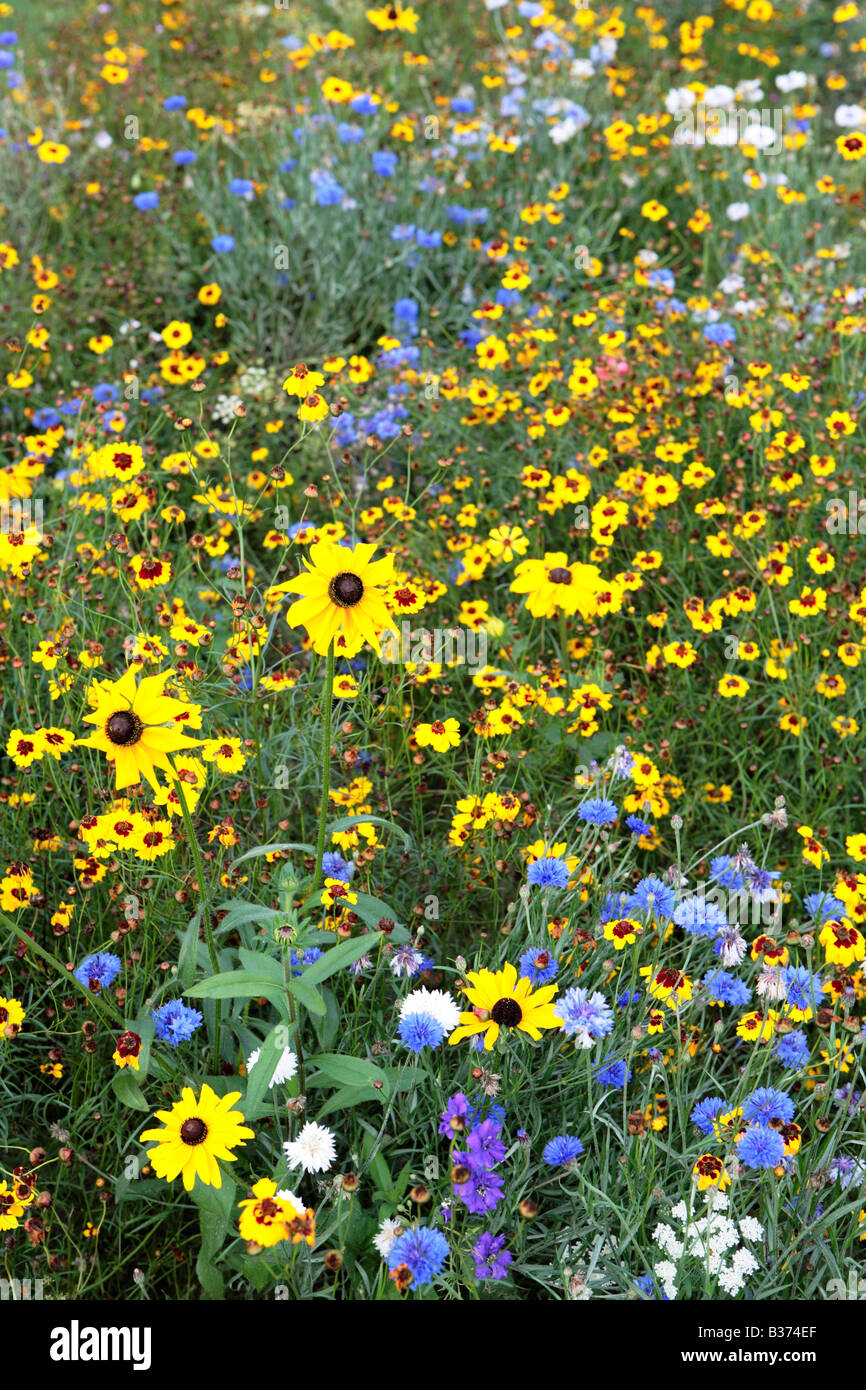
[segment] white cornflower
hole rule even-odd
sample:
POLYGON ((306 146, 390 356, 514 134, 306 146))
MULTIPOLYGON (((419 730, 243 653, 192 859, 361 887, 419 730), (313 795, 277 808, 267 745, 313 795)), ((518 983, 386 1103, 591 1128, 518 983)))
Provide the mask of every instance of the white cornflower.
POLYGON ((313 1122, 306 1122, 295 1141, 285 1141, 283 1148, 291 1168, 300 1167, 307 1173, 326 1171, 335 1160, 336 1154, 333 1133, 326 1127, 313 1122))
MULTIPOLYGON (((297 1056, 286 1047, 278 1061, 272 1078, 269 1084, 270 1089, 291 1080, 297 1072, 297 1056)), ((247 1059, 246 1067, 248 1076, 259 1059, 261 1052, 261 1048, 256 1048, 247 1059)))
POLYGON ((810 79, 804 71, 794 70, 790 72, 776 77, 775 84, 778 89, 784 93, 788 93, 795 90, 799 90, 810 85, 810 79))
POLYGON ((387 1258, 391 1247, 396 1238, 403 1233, 403 1226, 398 1218, 385 1218, 382 1223, 377 1233, 373 1238, 373 1243, 378 1252, 383 1259, 387 1258))
POLYGON ((734 221, 739 221, 749 215, 750 207, 748 203, 742 201, 729 204, 726 210, 726 214, 729 220, 734 221))
POLYGON ((460 1019, 460 1009, 448 992, 443 990, 429 990, 424 987, 414 991, 403 1000, 400 1006, 400 1016, 402 1020, 412 1014, 425 1013, 432 1016, 442 1027, 448 1036, 457 1026, 460 1019))
POLYGON ((298 1196, 288 1189, 280 1189, 276 1194, 278 1198, 282 1200, 293 1209, 294 1214, 298 1216, 304 1216, 306 1209, 305 1204, 298 1196))
POLYGON ((866 109, 859 105, 839 105, 834 114, 834 120, 837 125, 843 128, 856 128, 866 124, 866 109))
POLYGON ((702 97, 703 102, 706 108, 725 107, 733 103, 735 96, 734 89, 726 84, 718 84, 705 90, 702 97))

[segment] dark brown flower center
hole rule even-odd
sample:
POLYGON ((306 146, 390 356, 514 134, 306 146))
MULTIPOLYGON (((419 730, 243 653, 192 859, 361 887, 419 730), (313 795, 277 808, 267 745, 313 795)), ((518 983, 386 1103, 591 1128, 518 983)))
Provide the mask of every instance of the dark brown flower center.
POLYGON ((523 1016, 522 1010, 518 1002, 511 998, 502 998, 497 1001, 491 1011, 491 1016, 497 1024, 511 1028, 519 1024, 523 1016))
POLYGON ((128 746, 137 742, 141 735, 143 728, 142 722, 132 711, 124 710, 115 713, 107 720, 105 731, 109 739, 113 744, 121 746, 128 746))
POLYGON ((195 1146, 201 1143, 206 1138, 208 1131, 204 1122, 198 1117, 191 1117, 182 1124, 180 1131, 180 1136, 183 1142, 190 1146, 195 1146))
POLYGON ((334 603, 341 607, 354 607, 359 603, 364 593, 364 585, 359 576, 350 572, 341 572, 330 581, 328 588, 329 596, 334 603))
POLYGON ((565 567, 556 567, 550 570, 548 578, 551 583, 566 585, 571 585, 573 577, 570 570, 565 567))

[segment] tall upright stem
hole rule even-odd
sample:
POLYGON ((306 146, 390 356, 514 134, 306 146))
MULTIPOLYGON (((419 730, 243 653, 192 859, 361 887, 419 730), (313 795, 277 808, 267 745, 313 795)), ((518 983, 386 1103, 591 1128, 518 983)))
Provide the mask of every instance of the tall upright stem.
POLYGON ((311 891, 315 892, 322 886, 323 880, 322 864, 324 852, 326 827, 329 809, 332 711, 335 656, 332 640, 327 653, 324 697, 321 784, 322 790, 317 839, 315 872, 311 891))
MULTIPOLYGON (((199 908, 204 926, 207 946, 213 974, 219 974, 219 965, 205 885, 205 874, 199 846, 186 800, 184 784, 181 783, 175 766, 175 772, 179 789, 178 799, 181 806, 182 815, 195 866, 198 890, 199 908)), ((214 1051, 215 1075, 220 1076, 220 1064, 221 1000, 215 999, 214 1051)))

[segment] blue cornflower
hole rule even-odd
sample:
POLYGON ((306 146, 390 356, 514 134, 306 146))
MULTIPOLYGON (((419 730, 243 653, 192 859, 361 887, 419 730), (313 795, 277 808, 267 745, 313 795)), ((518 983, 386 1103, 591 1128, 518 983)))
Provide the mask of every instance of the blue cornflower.
POLYGON ((429 1227, 419 1226, 400 1235, 393 1242, 388 1253, 389 1270, 393 1271, 400 1265, 406 1263, 413 1276, 413 1285, 420 1287, 429 1284, 440 1272, 449 1253, 448 1241, 441 1233, 429 1227))
POLYGON ((415 234, 415 226, 412 224, 397 224, 392 229, 390 234, 392 239, 399 242, 408 241, 412 240, 415 234))
POLYGON ((546 949, 529 948, 519 957, 519 976, 530 979, 534 987, 545 985, 554 979, 558 971, 559 963, 546 949))
POLYGON ((663 1301, 671 1301, 666 1293, 657 1291, 653 1275, 649 1273, 635 1278, 635 1285, 641 1294, 644 1300, 656 1300, 660 1298, 663 1301))
POLYGON ((467 1122, 470 1128, 483 1119, 492 1119, 500 1128, 505 1124, 506 1114, 504 1106, 494 1103, 490 1103, 483 1097, 478 1105, 472 1104, 469 1109, 467 1122))
POLYGON ((199 1011, 186 1005, 181 1001, 171 1001, 152 1011, 156 1037, 176 1047, 181 1043, 189 1039, 203 1021, 203 1016, 199 1011))
POLYGON ((425 248, 435 248, 441 246, 442 242, 442 235, 438 230, 427 232, 421 228, 417 228, 415 235, 418 246, 425 248))
POLYGON ((175 164, 179 166, 184 167, 196 162, 197 158, 196 152, 188 149, 180 149, 174 153, 172 157, 175 164))
POLYGON ((602 798, 594 798, 585 802, 578 811, 580 821, 599 827, 609 825, 616 821, 619 812, 615 802, 602 798))
POLYGON ((357 114, 365 115, 374 114, 378 110, 379 100, 370 93, 360 93, 353 97, 349 104, 351 109, 357 114))
POLYGON ((236 196, 248 199, 254 195, 254 184, 252 180, 235 177, 231 180, 229 186, 229 191, 236 196))
POLYGON ((220 254, 231 252, 234 248, 235 244, 234 238, 227 234, 219 234, 212 239, 210 244, 213 250, 220 254))
POLYGON ((414 1053, 419 1053, 426 1047, 435 1048, 441 1043, 445 1035, 445 1030, 441 1022, 427 1012, 412 1012, 401 1018, 398 1031, 401 1040, 407 1048, 414 1053))
POLYGON ((324 853, 322 860, 322 873, 325 878, 332 877, 348 884, 355 870, 354 863, 348 863, 336 852, 329 851, 324 853))
POLYGON ((625 823, 628 829, 634 834, 640 837, 647 836, 652 833, 653 827, 635 815, 631 815, 626 818, 625 823))
POLYGON ((186 108, 187 103, 186 98, 181 95, 174 94, 168 97, 164 100, 163 105, 164 110, 168 112, 186 108))
POLYGON ((736 890, 744 888, 744 880, 742 875, 736 868, 731 866, 731 856, 725 855, 714 857, 711 861, 711 867, 710 879, 715 881, 723 888, 736 890))
POLYGON ((632 1076, 631 1070, 627 1066, 625 1062, 620 1060, 605 1059, 604 1063, 595 1073, 593 1079, 600 1085, 623 1089, 632 1076))
POLYGON ((505 1157, 506 1147, 501 1138, 501 1127, 492 1118, 487 1118, 474 1128, 467 1138, 466 1145, 469 1166, 475 1171, 486 1171, 491 1169, 505 1157))
POLYGON ((363 142, 364 138, 364 131, 358 126, 353 124, 342 122, 337 127, 337 134, 340 141, 345 144, 354 144, 363 142))
POLYGON ((294 977, 301 976, 304 966, 309 965, 320 959, 323 954, 322 950, 316 947, 312 947, 304 950, 297 948, 292 954, 291 975, 294 977))
POLYGON ((591 1047, 595 1040, 607 1035, 613 1029, 613 1013, 603 995, 597 991, 590 996, 586 990, 579 987, 572 987, 554 1005, 554 1014, 562 1021, 563 1029, 567 1036, 574 1037, 576 1044, 585 1049, 591 1047))
POLYGON ((134 196, 133 201, 134 206, 141 211, 145 211, 152 210, 159 206, 159 194, 154 191, 146 191, 138 194, 134 196))
POLYGON ((602 902, 599 921, 602 925, 609 921, 614 921, 620 919, 626 915, 626 903, 627 895, 624 891, 619 893, 607 893, 602 902))
POLYGON ((798 1070, 804 1066, 808 1058, 810 1050, 805 1033, 795 1031, 780 1038, 773 1052, 786 1069, 798 1070))
POLYGON ((721 321, 711 324, 706 324, 703 328, 703 334, 707 341, 717 345, 726 345, 736 341, 737 335, 734 326, 728 322, 721 321))
POLYGON ((694 893, 683 897, 674 910, 673 919, 675 924, 692 934, 709 938, 715 938, 719 927, 727 925, 726 915, 716 902, 700 893, 694 893))
POLYGON ((794 1118, 794 1105, 787 1093, 771 1087, 760 1087, 751 1093, 743 1103, 743 1117, 745 1121, 766 1124, 771 1120, 777 1119, 788 1125, 794 1118))
POLYGON ((809 894, 804 900, 804 907, 809 918, 820 924, 826 920, 844 916, 845 912, 845 905, 836 897, 826 891, 809 894))
POLYGON ((742 1163, 751 1168, 773 1168, 780 1165, 785 1155, 785 1144, 781 1135, 775 1130, 766 1125, 758 1124, 751 1127, 739 1142, 737 1149, 738 1156, 742 1163))
POLYGON ((408 297, 404 297, 395 301, 393 308, 394 315, 396 320, 403 324, 411 325, 417 321, 419 313, 419 306, 416 300, 408 297))
POLYGON ((316 193, 316 201, 319 207, 334 207, 336 203, 341 203, 346 194, 345 188, 328 174, 322 174, 317 169, 316 174, 310 174, 310 180, 316 193))
POLYGON ((805 967, 786 966, 781 970, 782 980, 786 988, 785 1001, 790 1008, 801 1011, 816 1010, 822 997, 823 989, 823 981, 820 974, 813 974, 805 967))
POLYGON ((697 1126, 701 1133, 707 1136, 713 1134, 715 1129, 714 1120, 719 1113, 727 1109, 727 1103, 723 1098, 709 1097, 695 1104, 690 1116, 691 1121, 697 1126))
POLYGON ((122 961, 118 956, 107 952, 98 952, 86 957, 73 972, 76 979, 93 993, 99 993, 102 989, 110 987, 122 967, 122 961))
POLYGON ((489 1233, 483 1233, 472 1249, 472 1255, 476 1263, 475 1278, 500 1280, 507 1276, 507 1271, 513 1257, 508 1251, 504 1250, 505 1236, 494 1236, 489 1233))
POLYGON ((748 1004, 751 998, 751 989, 742 981, 725 970, 709 970, 704 975, 702 983, 706 990, 709 1002, 713 1004, 724 1004, 742 1006, 748 1004))
POLYGON ((387 151, 377 151, 372 154, 372 164, 374 172, 378 175, 384 177, 391 177, 396 170, 398 163, 398 157, 395 152, 387 151))
POLYGON ((563 1166, 572 1162, 584 1152, 584 1147, 579 1138, 569 1135, 565 1135, 556 1137, 548 1142, 543 1151, 543 1160, 551 1166, 563 1166))
POLYGON ((640 880, 635 889, 626 900, 626 907, 632 910, 646 913, 660 920, 670 919, 675 907, 675 893, 673 888, 653 874, 640 880))
POLYGON ((569 871, 567 863, 564 859, 553 856, 543 856, 531 863, 527 871, 527 882, 535 886, 565 888, 569 880, 569 871))

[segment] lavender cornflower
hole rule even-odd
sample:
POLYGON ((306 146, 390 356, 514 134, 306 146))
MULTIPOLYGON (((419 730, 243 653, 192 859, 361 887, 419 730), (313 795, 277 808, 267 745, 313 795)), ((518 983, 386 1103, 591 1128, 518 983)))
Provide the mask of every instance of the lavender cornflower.
POLYGON ((475 1172, 491 1170, 505 1155, 506 1147, 501 1138, 501 1127, 490 1119, 486 1119, 472 1130, 466 1141, 467 1156, 469 1165, 475 1172))
POLYGON ((494 1236, 489 1233, 483 1233, 472 1249, 472 1255, 476 1263, 475 1278, 499 1280, 505 1278, 513 1257, 508 1251, 504 1250, 505 1236, 494 1236))

